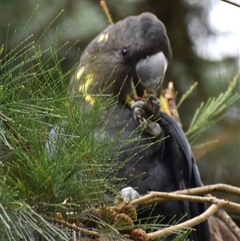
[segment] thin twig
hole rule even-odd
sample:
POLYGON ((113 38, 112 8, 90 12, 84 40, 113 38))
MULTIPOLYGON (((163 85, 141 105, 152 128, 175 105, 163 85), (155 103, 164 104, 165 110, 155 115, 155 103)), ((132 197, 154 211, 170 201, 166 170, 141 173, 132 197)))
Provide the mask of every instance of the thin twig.
MULTIPOLYGON (((175 195, 175 197, 177 197, 176 195, 185 195, 187 196, 183 196, 187 198, 188 195, 201 195, 214 192, 215 191, 222 191, 236 195, 240 196, 240 188, 225 184, 216 184, 212 185, 206 186, 201 187, 183 190, 178 191, 170 193, 165 193, 161 195, 163 195, 160 199, 160 193, 158 196, 158 192, 151 192, 151 193, 134 200, 131 203, 134 205, 144 206, 147 205, 162 201, 164 195, 169 197, 170 199, 171 194, 175 195)), ((202 202, 209 202, 203 197, 199 197, 198 201, 202 200, 202 202)), ((192 200, 195 199, 193 198, 195 197, 188 198, 192 200)))
POLYGON ((240 238, 240 229, 231 218, 225 211, 226 210, 221 209, 217 211, 216 214, 217 217, 226 224, 226 225, 237 238, 240 238))
MULTIPOLYGON (((239 240, 240 236, 240 229, 229 215, 224 209, 219 209, 215 214, 218 218, 220 220, 224 223, 229 230, 229 232, 231 232, 233 236, 235 235, 239 240)), ((224 185, 229 189, 229 185, 224 184, 219 184, 223 186, 224 185)), ((212 197, 212 195, 211 194, 207 194, 208 197, 212 197)), ((230 187, 235 188, 235 187, 230 186, 230 187)), ((233 193, 236 194, 236 192, 233 193)))
MULTIPOLYGON (((164 202, 170 200, 181 200, 193 202, 208 203, 213 205, 210 206, 217 205, 216 213, 218 217, 222 220, 236 237, 240 237, 240 230, 237 226, 223 209, 225 209, 240 213, 240 204, 235 203, 227 200, 219 199, 210 195, 208 197, 196 196, 194 195, 201 195, 212 192, 217 191, 222 191, 240 196, 240 188, 225 184, 217 184, 213 185, 205 186, 201 187, 178 191, 170 193, 152 192, 149 194, 132 201, 131 204, 133 205, 144 206, 151 205, 151 204, 164 202)), ((206 216, 202 216, 203 214, 193 219, 187 221, 178 225, 174 226, 158 231, 153 234, 149 234, 149 240, 154 239, 157 237, 162 237, 170 234, 174 231, 181 230, 181 229, 191 227, 196 225, 195 222, 199 222, 200 223, 208 218, 209 208, 206 216), (206 218, 203 221, 202 217, 206 218)))
POLYGON ((87 235, 94 236, 94 237, 98 237, 101 235, 98 232, 92 231, 82 228, 79 227, 74 224, 69 223, 64 220, 55 218, 50 219, 54 222, 59 223, 76 231, 78 231, 87 235))
POLYGON ((114 23, 111 16, 107 5, 105 1, 106 0, 101 0, 100 2, 100 6, 101 6, 104 12, 107 17, 108 21, 112 26, 114 23))
POLYGON ((240 188, 230 185, 226 184, 218 183, 220 184, 216 184, 204 186, 196 188, 182 190, 174 192, 175 193, 187 194, 192 195, 201 195, 211 193, 216 191, 220 191, 229 193, 235 195, 240 196, 240 188))
POLYGON ((147 234, 148 238, 148 240, 153 240, 157 238, 164 237, 168 236, 174 232, 182 230, 187 228, 192 227, 202 222, 211 216, 220 208, 221 208, 221 203, 217 203, 219 204, 212 204, 205 212, 200 215, 185 222, 160 230, 147 234))
POLYGON ((173 84, 173 82, 169 82, 168 85, 167 89, 163 90, 163 94, 166 99, 167 99, 169 108, 170 110, 171 115, 180 125, 182 128, 182 123, 181 123, 177 107, 176 102, 176 96, 173 84))
POLYGON ((170 200, 180 200, 193 202, 204 203, 213 204, 218 203, 226 209, 236 212, 240 213, 240 204, 237 204, 233 202, 231 202, 227 200, 219 199, 215 197, 204 197, 194 196, 183 194, 176 193, 156 192, 151 192, 151 193, 145 196, 139 198, 131 202, 132 205, 140 205, 140 206, 144 205, 144 206, 156 203, 159 203, 164 202, 170 200))
POLYGON ((229 0, 220 0, 222 1, 235 6, 238 7, 240 7, 240 4, 235 2, 233 2, 229 0))

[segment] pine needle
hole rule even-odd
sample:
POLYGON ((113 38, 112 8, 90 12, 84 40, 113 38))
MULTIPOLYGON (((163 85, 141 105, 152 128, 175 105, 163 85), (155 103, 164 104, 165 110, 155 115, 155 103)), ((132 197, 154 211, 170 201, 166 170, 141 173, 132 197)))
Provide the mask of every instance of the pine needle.
POLYGON ((114 24, 114 23, 111 16, 107 5, 105 0, 100 0, 100 5, 102 8, 107 18, 109 23, 112 25, 114 24))
POLYGON ((206 103, 201 103, 200 107, 197 109, 193 117, 189 128, 186 134, 190 141, 196 140, 205 130, 218 121, 224 117, 223 112, 236 101, 240 98, 240 93, 234 93, 235 88, 236 89, 238 81, 240 74, 240 69, 230 83, 226 91, 222 93, 220 93, 218 97, 213 98, 209 98, 206 103))
POLYGON ((178 109, 181 105, 189 96, 197 86, 198 84, 198 82, 196 82, 189 88, 190 89, 185 92, 187 93, 184 93, 184 94, 179 101, 177 105, 177 107, 178 109))

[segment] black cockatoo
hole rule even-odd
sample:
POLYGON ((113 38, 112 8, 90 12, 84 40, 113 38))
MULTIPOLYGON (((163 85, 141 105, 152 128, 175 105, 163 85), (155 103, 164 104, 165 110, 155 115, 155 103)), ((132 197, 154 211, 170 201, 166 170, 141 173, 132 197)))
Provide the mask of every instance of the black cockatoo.
MULTIPOLYGON (((116 107, 108 118, 108 129, 109 135, 120 134, 123 139, 141 137, 138 142, 129 144, 123 152, 118 156, 118 162, 125 163, 116 176, 127 179, 127 185, 131 186, 140 194, 146 194, 150 191, 161 191, 168 192, 202 186, 197 166, 194 160, 190 146, 179 124, 170 116, 162 112, 159 100, 162 82, 168 65, 172 57, 171 49, 164 25, 156 16, 150 13, 143 13, 138 16, 131 16, 108 27, 92 40, 83 53, 80 59, 80 65, 70 82, 70 95, 86 94, 85 100, 91 104, 95 101, 92 95, 103 91, 116 97, 117 101, 116 107)), ((183 221, 194 217, 205 211, 204 204, 175 201, 170 201, 165 203, 157 205, 151 215, 161 215, 166 216, 165 223, 173 219, 183 221)), ((195 227, 197 231, 192 231, 189 238, 196 241, 206 241, 210 240, 209 236, 208 223, 205 222, 195 227)))

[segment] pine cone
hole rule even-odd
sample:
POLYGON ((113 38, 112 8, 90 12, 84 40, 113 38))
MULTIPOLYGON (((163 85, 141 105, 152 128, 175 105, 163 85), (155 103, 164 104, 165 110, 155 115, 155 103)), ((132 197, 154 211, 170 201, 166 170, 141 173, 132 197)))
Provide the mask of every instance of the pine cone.
POLYGON ((102 208, 102 220, 109 224, 112 224, 117 214, 114 209, 113 207, 106 206, 102 208))
POLYGON ((147 234, 144 230, 140 229, 134 229, 130 234, 130 238, 134 240, 135 241, 147 241, 148 239, 147 234))
POLYGON ((131 203, 123 201, 124 202, 122 202, 115 207, 116 214, 117 213, 124 213, 128 215, 132 220, 134 223, 137 219, 137 212, 135 208, 131 203))
POLYGON ((126 214, 122 213, 118 214, 117 214, 114 220, 113 225, 115 228, 126 231, 129 231, 133 230, 134 226, 132 219, 126 214))

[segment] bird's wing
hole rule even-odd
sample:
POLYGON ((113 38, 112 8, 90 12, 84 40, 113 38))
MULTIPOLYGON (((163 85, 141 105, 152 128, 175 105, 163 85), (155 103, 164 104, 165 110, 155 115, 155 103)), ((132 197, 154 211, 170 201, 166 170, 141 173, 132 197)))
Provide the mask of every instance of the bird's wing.
POLYGON ((163 119, 168 122, 170 132, 174 137, 180 147, 180 148, 183 153, 187 163, 189 175, 187 179, 189 183, 193 181, 193 186, 198 187, 202 186, 200 174, 198 170, 198 168, 194 159, 190 145, 181 127, 178 123, 178 122, 168 115, 164 113, 161 113, 161 118, 165 118, 163 119))
MULTIPOLYGON (((167 127, 167 133, 170 135, 169 138, 173 138, 177 143, 179 147, 180 157, 182 152, 183 156, 180 164, 182 167, 177 171, 178 173, 185 169, 183 172, 182 180, 175 180, 182 183, 183 189, 188 188, 198 187, 202 186, 201 180, 198 168, 193 156, 190 145, 182 129, 178 123, 171 117, 165 113, 161 113, 161 118, 165 126, 161 126, 166 130, 167 127), (184 167, 187 166, 187 169, 184 167)), ((189 218, 195 217, 203 213, 206 209, 205 204, 201 203, 189 202, 184 202, 182 208, 189 213, 190 217, 189 218)), ((195 240, 210 240, 208 222, 206 221, 198 225, 197 233, 190 234, 194 237, 195 235, 199 238, 195 240)), ((179 174, 175 174, 176 170, 172 167, 174 176, 179 174)), ((166 153, 167 155, 171 155, 173 153, 166 153)))

